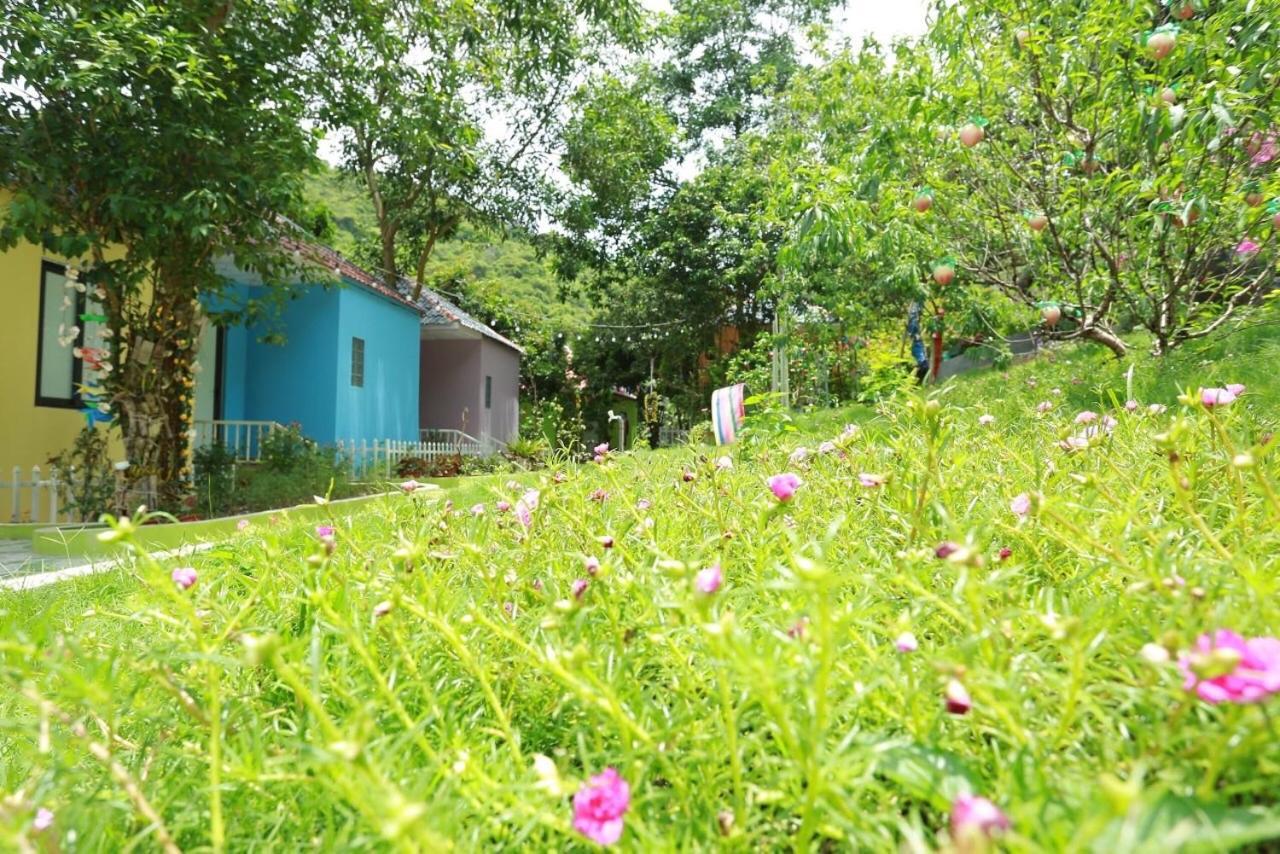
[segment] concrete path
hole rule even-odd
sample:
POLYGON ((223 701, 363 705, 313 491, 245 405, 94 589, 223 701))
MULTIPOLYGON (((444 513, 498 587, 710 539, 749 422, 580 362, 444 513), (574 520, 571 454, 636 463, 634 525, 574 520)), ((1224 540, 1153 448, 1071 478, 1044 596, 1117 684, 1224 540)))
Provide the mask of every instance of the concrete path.
MULTIPOLYGON (((87 558, 83 557, 64 558, 36 555, 32 552, 29 541, 0 541, 0 591, 20 591, 38 588, 72 578, 90 575, 114 569, 131 561, 133 557, 128 554, 112 557, 87 558)), ((157 560, 187 556, 210 549, 215 543, 200 543, 169 550, 150 553, 157 560)))

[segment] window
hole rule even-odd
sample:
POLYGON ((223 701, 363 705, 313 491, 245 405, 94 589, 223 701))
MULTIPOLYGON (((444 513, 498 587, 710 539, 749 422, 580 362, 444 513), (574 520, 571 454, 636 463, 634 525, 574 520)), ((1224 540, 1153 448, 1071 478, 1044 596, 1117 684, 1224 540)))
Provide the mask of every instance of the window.
POLYGON ((77 388, 81 381, 81 361, 74 356, 73 348, 83 346, 84 334, 79 317, 85 310, 85 298, 73 287, 69 287, 64 266, 44 261, 41 272, 36 399, 37 406, 74 408, 79 405, 77 388))
POLYGON ((487 375, 485 376, 484 397, 484 409, 491 409, 492 377, 487 375))
POLYGON ((364 367, 365 341, 357 337, 352 337, 351 362, 351 385, 354 387, 363 387, 364 383, 364 367))

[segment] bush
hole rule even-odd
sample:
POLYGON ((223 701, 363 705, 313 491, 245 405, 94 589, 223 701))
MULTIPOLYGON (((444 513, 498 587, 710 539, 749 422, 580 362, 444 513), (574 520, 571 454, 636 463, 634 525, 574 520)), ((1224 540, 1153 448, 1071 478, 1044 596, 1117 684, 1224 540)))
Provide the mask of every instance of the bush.
POLYGON ((48 463, 57 471, 59 479, 68 486, 64 493, 66 501, 59 509, 83 521, 95 521, 104 513, 111 510, 116 488, 116 478, 108 453, 107 431, 93 426, 85 426, 77 436, 71 448, 49 458, 48 463))
POLYGON ((215 443, 195 450, 193 456, 195 506, 209 516, 221 515, 232 507, 236 494, 236 455, 219 441, 215 443))

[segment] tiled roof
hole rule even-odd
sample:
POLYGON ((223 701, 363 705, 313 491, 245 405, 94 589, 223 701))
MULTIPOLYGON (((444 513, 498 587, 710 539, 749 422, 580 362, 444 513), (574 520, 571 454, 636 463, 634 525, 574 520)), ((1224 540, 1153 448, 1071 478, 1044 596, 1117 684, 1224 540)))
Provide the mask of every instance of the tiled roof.
POLYGON ((413 310, 421 312, 420 308, 393 288, 388 287, 379 279, 347 259, 335 250, 321 244, 306 241, 290 235, 282 235, 280 239, 281 246, 288 251, 298 253, 306 260, 326 269, 367 289, 413 310))
MULTIPOLYGON (((421 324, 429 326, 439 326, 458 325, 476 332, 508 346, 520 353, 524 352, 521 347, 498 333, 487 325, 477 320, 440 294, 424 286, 417 305, 422 315, 421 324)), ((402 290, 408 291, 413 287, 413 283, 403 278, 400 283, 402 290)))

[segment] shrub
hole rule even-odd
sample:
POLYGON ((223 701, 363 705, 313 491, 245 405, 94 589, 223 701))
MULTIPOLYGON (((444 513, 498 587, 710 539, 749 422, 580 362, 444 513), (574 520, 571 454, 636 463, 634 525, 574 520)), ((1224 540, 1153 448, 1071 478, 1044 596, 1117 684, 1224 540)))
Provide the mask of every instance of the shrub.
POLYGON ((59 479, 67 486, 64 492, 66 498, 60 509, 84 521, 96 521, 100 515, 111 509, 116 489, 116 478, 109 456, 106 430, 90 425, 82 429, 69 449, 49 458, 48 463, 57 471, 59 479))
POLYGON ((236 492, 236 455, 219 441, 210 445, 196 449, 193 454, 195 505, 207 515, 212 516, 223 514, 233 506, 236 492))

